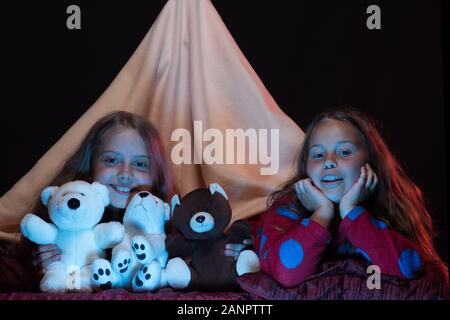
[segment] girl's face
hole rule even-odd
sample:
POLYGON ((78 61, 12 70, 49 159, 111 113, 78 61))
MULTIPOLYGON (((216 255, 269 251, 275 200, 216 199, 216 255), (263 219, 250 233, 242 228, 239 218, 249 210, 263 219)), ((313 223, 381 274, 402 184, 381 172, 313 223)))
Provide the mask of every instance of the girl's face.
POLYGON ((148 189, 151 184, 151 180, 149 166, 149 157, 146 144, 136 130, 120 126, 116 126, 107 131, 102 138, 99 146, 94 155, 92 168, 94 180, 99 182, 107 186, 109 190, 111 205, 117 208, 125 208, 128 200, 133 192, 139 189, 148 189))
POLYGON ((312 180, 315 186, 319 188, 332 202, 339 203, 342 197, 351 187, 356 182, 360 175, 362 166, 368 161, 368 152, 356 128, 352 125, 343 121, 332 119, 327 119, 320 122, 312 131, 307 163, 307 174, 312 180))

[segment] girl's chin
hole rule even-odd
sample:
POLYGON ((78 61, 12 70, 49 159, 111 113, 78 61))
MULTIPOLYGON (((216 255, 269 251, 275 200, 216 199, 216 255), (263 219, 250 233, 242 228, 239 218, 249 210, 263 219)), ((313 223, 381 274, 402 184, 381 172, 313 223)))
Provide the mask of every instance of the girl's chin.
POLYGON ((112 198, 114 199, 111 199, 110 204, 112 206, 119 209, 126 209, 127 199, 122 200, 116 199, 112 198))
POLYGON ((127 207, 123 204, 117 204, 111 203, 111 206, 117 209, 124 209, 127 207))
POLYGON ((110 186, 107 187, 110 189, 109 196, 110 194, 110 204, 115 207, 121 209, 125 209, 129 198, 130 197, 130 193, 126 193, 116 190, 110 186))
POLYGON ((325 196, 332 202, 335 204, 339 204, 342 197, 342 194, 340 193, 336 193, 324 192, 325 196))

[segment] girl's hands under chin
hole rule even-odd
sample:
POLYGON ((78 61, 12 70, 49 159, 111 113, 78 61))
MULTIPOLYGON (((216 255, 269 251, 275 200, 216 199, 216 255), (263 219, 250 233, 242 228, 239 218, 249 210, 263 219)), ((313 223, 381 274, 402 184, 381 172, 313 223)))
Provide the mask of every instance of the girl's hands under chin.
POLYGON ((298 181, 294 185, 297 196, 299 200, 305 208, 309 211, 314 212, 319 209, 324 209, 334 211, 334 206, 332 202, 323 194, 321 190, 314 186, 310 178, 306 178, 298 181))
POLYGON ((340 201, 339 206, 340 214, 343 220, 347 214, 360 203, 366 199, 369 195, 373 193, 377 185, 378 181, 377 175, 376 175, 367 162, 365 165, 361 167, 361 172, 360 176, 356 182, 352 186, 343 196, 340 201))

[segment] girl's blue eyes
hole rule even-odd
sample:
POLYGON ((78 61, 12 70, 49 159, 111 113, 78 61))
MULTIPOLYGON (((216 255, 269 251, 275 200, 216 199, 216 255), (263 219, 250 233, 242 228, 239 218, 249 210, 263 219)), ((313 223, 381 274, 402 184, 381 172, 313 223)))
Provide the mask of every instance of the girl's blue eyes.
MULTIPOLYGON (((344 157, 348 156, 353 152, 349 149, 341 149, 343 150, 339 150, 335 153, 339 156, 344 157)), ((324 157, 324 153, 313 153, 312 155, 312 159, 317 160, 322 159, 324 157)))
POLYGON ((148 168, 148 164, 145 162, 144 162, 138 161, 140 162, 137 162, 136 161, 135 166, 139 168, 144 169, 148 168))
POLYGON ((352 153, 351 150, 345 149, 344 150, 340 150, 336 153, 338 153, 338 155, 343 156, 347 156, 351 154, 352 153))
POLYGON ((114 158, 106 158, 105 157, 104 162, 110 165, 113 165, 118 163, 118 160, 114 158))
POLYGON ((313 154, 312 157, 313 159, 318 160, 316 159, 321 159, 323 156, 323 154, 313 154))
MULTIPOLYGON (((118 164, 119 163, 119 159, 113 158, 105 158, 103 161, 105 162, 107 166, 114 166, 118 164)), ((148 164, 144 161, 136 161, 132 163, 133 166, 138 168, 139 169, 146 169, 148 168, 148 164)))

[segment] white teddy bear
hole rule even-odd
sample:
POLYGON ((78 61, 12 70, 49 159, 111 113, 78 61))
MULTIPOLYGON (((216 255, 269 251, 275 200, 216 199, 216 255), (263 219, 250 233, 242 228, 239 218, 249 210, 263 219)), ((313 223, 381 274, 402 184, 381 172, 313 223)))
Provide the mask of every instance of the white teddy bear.
POLYGON ((92 281, 96 287, 102 289, 119 288, 133 289, 133 291, 144 291, 139 289, 139 286, 135 286, 135 282, 140 280, 134 277, 139 268, 144 264, 153 262, 164 269, 169 255, 165 249, 165 239, 166 235, 164 230, 165 222, 170 219, 170 206, 159 198, 146 191, 141 191, 132 197, 128 205, 124 215, 123 222, 125 229, 125 235, 123 241, 118 245, 113 248, 111 262, 104 259, 98 259, 93 263, 92 276, 92 281))
POLYGON ((105 256, 105 249, 110 248, 121 242, 124 236, 124 228, 120 222, 99 223, 104 213, 104 209, 109 203, 109 196, 107 187, 97 182, 91 184, 84 181, 74 181, 65 184, 60 187, 50 186, 44 189, 41 194, 42 203, 48 208, 49 216, 53 224, 46 222, 36 215, 29 213, 21 220, 21 232, 28 239, 40 245, 56 244, 58 248, 62 251, 61 260, 50 264, 40 283, 40 289, 44 292, 56 293, 73 292, 92 292, 91 276, 92 272, 92 261, 105 256))

